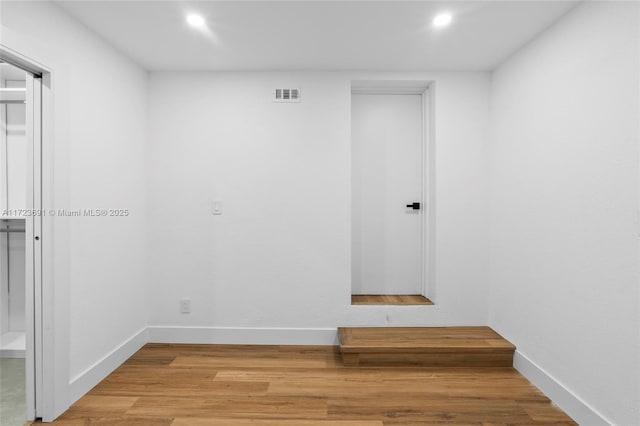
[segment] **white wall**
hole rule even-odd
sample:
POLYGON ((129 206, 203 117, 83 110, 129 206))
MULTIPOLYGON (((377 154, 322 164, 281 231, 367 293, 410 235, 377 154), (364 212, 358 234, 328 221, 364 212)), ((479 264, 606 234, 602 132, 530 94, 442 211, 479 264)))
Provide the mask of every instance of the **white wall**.
MULTIPOLYGON (((8 261, 9 270, 8 271, 7 294, 9 301, 8 309, 9 317, 8 331, 15 331, 24 332, 25 330, 25 268, 25 233, 20 232, 6 233, 7 245, 3 247, 3 251, 7 250, 9 258, 8 261)), ((23 228, 22 223, 17 226, 23 228)))
MULTIPOLYGON (((48 2, 3 2, 2 44, 53 69, 55 147, 45 146, 45 153, 54 163, 46 178, 45 208, 129 208, 133 214, 127 218, 54 218, 51 238, 45 239, 55 257, 50 265, 54 280, 45 284, 45 293, 53 294, 55 314, 45 333, 55 333, 55 413, 59 412, 101 377, 92 371, 121 347, 132 349, 129 338, 147 325, 146 310, 150 306, 150 325, 167 327, 169 341, 175 326, 231 329, 230 340, 316 342, 335 337, 335 326, 353 324, 474 324, 486 322, 487 253, 484 249, 487 183, 488 73, 407 74, 315 73, 156 74, 152 77, 150 179, 145 183, 146 74, 48 2), (437 305, 429 308, 350 307, 350 192, 350 79, 434 79, 437 96, 435 113, 438 199, 437 260, 436 269, 437 305), (304 98, 302 104, 274 104, 269 100, 273 87, 301 86, 304 98), (180 316, 177 303, 180 297, 191 297, 193 314, 180 316), (210 216, 210 200, 222 199, 225 213, 218 217, 210 216), (244 327, 257 330, 257 334, 235 334, 244 327), (148 182, 151 198, 147 211, 145 186, 148 182), (144 250, 149 248, 152 263, 146 264, 144 250), (152 236, 147 247, 147 218, 152 236), (459 116, 467 117, 464 127, 459 125, 459 116), (281 327, 272 335, 267 329, 281 327), (460 191, 471 185, 474 191, 460 191)), ((190 339, 189 329, 181 329, 183 339, 190 339)), ((203 340, 216 341, 214 333, 203 340)))
MULTIPOLYGON (((638 213, 639 62, 638 3, 586 2, 494 71, 492 78, 492 143, 491 148, 492 236, 490 325, 517 346, 519 352, 585 404, 616 425, 640 424, 639 368, 638 213)), ((570 402, 562 407, 583 424, 594 424, 598 421, 570 402)))
MULTIPOLYGON (((487 322, 486 295, 488 254, 484 247, 486 242, 488 97, 489 79, 488 73, 406 74, 310 73, 152 73, 150 81, 151 216, 150 325, 164 332, 150 334, 160 340, 220 341, 215 332, 226 326, 237 333, 225 341, 274 342, 293 341, 280 335, 256 341, 256 335, 271 328, 325 330, 348 324, 482 324, 487 322), (434 80, 436 86, 437 178, 437 305, 433 307, 350 307, 350 81, 390 79, 434 80), (290 104, 273 103, 270 98, 275 87, 300 87, 303 102, 290 104), (179 300, 184 297, 192 300, 192 314, 179 314, 179 300), (211 201, 222 200, 223 215, 211 216, 211 201), (183 328, 171 334, 171 328, 178 327, 202 327, 189 336, 183 328), (247 329, 259 329, 256 334, 243 334, 247 329)), ((312 337, 304 342, 329 343, 312 337)))
POLYGON ((59 209, 129 208, 132 214, 125 218, 54 218, 48 234, 46 229, 42 240, 53 251, 54 261, 46 265, 54 280, 45 282, 45 293, 51 295, 55 314, 45 325, 47 338, 54 332, 56 365, 49 370, 55 377, 54 412, 59 413, 69 404, 69 383, 80 378, 85 371, 146 326, 147 321, 146 280, 146 151, 147 74, 50 2, 2 2, 1 31, 2 44, 51 68, 54 99, 53 136, 55 146, 45 146, 45 156, 52 159, 52 168, 47 167, 45 177, 45 207, 59 209))
MULTIPOLYGON (((0 120, 3 133, 0 137, 2 144, 0 156, 0 181, 2 197, 0 208, 18 211, 26 207, 26 178, 27 160, 26 137, 26 104, 7 104, 0 107, 0 120)), ((0 252, 2 258, 2 272, 0 276, 2 287, 0 294, 3 310, 0 331, 25 332, 25 233, 2 233, 0 252)), ((19 70, 8 70, 8 66, 0 70, 2 87, 24 88, 26 84, 23 72, 21 78, 19 70)), ((16 218, 23 213, 16 212, 12 215, 5 215, 5 219, 17 219, 9 223, 13 229, 20 228, 24 229, 24 221, 16 218)))
MULTIPOLYGON (((0 335, 10 332, 25 332, 25 233, 23 232, 1 232, 0 237, 0 335)), ((3 223, 2 228, 4 231, 7 227, 24 229, 24 221, 18 220, 12 220, 9 225, 3 223)), ((4 342, 0 342, 1 347, 4 342)))
MULTIPOLYGON (((48 2, 2 2, 1 43, 54 69, 55 147, 46 147, 55 163, 46 183, 55 190, 46 197, 48 208, 130 208, 129 218, 55 218, 53 231, 54 279, 47 288, 54 289, 56 354, 63 365, 54 371, 58 382, 81 382, 85 372, 150 323, 152 339, 169 340, 319 343, 338 325, 423 325, 490 324, 519 347, 519 351, 611 421, 621 424, 638 423, 638 261, 636 217, 638 205, 637 129, 638 59, 636 6, 586 3, 493 73, 493 145, 489 151, 489 74, 481 73, 152 73, 147 111, 147 74, 48 2), (350 307, 350 81, 367 79, 431 80, 435 82, 436 230, 435 307, 350 307), (301 87, 302 104, 275 104, 269 98, 274 87, 301 87), (178 301, 185 296, 192 299, 192 314, 180 314, 178 301), (223 215, 210 215, 213 199, 223 201, 223 215), (492 207, 489 213, 489 164, 492 171, 492 207), (145 129, 150 131, 148 152, 145 143, 145 129), (490 264, 492 285, 488 294, 490 264)), ((55 401, 57 413, 69 402, 68 389, 60 388, 55 401)))
MULTIPOLYGON (((3 123, 6 121, 6 131, 3 137, 3 144, 7 145, 2 147, 7 150, 2 153, 2 164, 0 167, 2 175, 0 183, 6 186, 2 190, 3 199, 0 204, 3 208, 20 210, 26 208, 26 172, 27 168, 26 129, 26 104, 8 104, 2 106, 1 110, 4 115, 2 119, 3 123)), ((23 75, 23 80, 6 80, 2 82, 4 87, 24 88, 26 84, 23 75)))

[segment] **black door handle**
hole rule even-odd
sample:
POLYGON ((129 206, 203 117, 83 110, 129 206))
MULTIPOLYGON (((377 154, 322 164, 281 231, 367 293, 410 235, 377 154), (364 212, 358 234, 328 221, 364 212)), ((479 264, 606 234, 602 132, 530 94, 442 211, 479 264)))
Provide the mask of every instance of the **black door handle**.
POLYGON ((418 202, 414 202, 414 203, 405 205, 408 208, 412 208, 414 210, 420 210, 420 203, 418 202))

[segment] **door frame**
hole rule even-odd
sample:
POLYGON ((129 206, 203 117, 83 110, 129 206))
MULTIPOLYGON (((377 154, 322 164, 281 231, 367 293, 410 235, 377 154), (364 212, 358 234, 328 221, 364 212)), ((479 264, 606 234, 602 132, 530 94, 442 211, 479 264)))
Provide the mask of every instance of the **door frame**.
POLYGON ((51 86, 51 69, 5 46, 0 43, 0 59, 29 73, 27 80, 27 101, 33 108, 27 110, 27 155, 31 160, 27 166, 27 207, 31 216, 26 218, 25 240, 26 256, 26 282, 33 285, 26 285, 26 320, 25 324, 27 342, 25 362, 27 407, 27 420, 41 418, 45 421, 51 421, 55 418, 54 405, 56 386, 54 382, 56 366, 67 361, 60 359, 56 361, 54 354, 54 329, 52 325, 54 321, 53 276, 53 217, 45 215, 43 200, 48 199, 47 205, 51 205, 53 188, 52 179, 43 179, 43 176, 52 176, 53 164, 53 100, 51 86))
POLYGON ((420 275, 422 294, 435 304, 436 300, 435 285, 435 149, 434 145, 435 135, 434 131, 433 102, 434 97, 432 93, 435 85, 433 81, 401 80, 352 80, 350 99, 355 95, 421 95, 422 114, 421 151, 421 194, 422 198, 421 245, 421 271, 420 275))

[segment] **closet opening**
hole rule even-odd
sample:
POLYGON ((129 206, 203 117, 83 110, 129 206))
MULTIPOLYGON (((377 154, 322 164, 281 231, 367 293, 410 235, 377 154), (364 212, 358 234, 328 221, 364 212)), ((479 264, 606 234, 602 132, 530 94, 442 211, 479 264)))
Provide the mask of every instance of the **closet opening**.
POLYGON ((3 57, 0 63, 0 423, 4 426, 23 426, 25 422, 36 418, 42 373, 42 266, 42 254, 40 242, 42 229, 41 202, 42 171, 41 162, 41 141, 42 83, 41 76, 9 62, 3 57))
POLYGON ((351 305, 432 305, 430 281, 433 232, 432 221, 433 217, 432 170, 429 142, 429 83, 410 81, 352 81, 351 110, 352 198, 351 305))

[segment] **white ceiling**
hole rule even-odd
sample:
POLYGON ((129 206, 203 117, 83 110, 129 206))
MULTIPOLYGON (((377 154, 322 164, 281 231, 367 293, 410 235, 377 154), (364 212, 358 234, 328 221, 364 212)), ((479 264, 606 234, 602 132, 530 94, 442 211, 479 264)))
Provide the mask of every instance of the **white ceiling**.
POLYGON ((56 1, 60 6, 148 70, 490 70, 548 27, 578 3, 573 1, 309 1, 56 1), (202 32, 186 26, 185 15, 189 12, 198 12, 207 18, 208 31, 202 32), (437 30, 431 27, 432 16, 442 11, 450 11, 454 16, 454 23, 448 28, 437 30))

